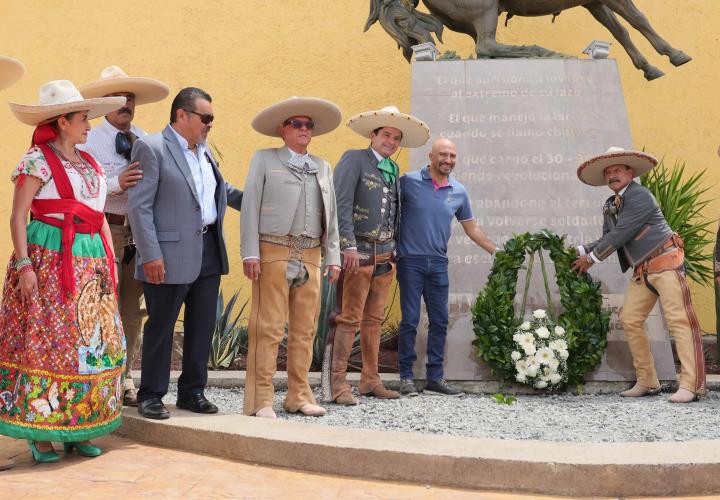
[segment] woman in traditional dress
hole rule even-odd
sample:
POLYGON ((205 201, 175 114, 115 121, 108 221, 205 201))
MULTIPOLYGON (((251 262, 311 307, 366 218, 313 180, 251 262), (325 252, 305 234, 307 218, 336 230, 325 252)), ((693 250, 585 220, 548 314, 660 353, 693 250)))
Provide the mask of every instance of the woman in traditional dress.
POLYGON ((9 104, 19 121, 36 127, 30 148, 11 175, 15 185, 11 218, 11 232, 14 251, 7 269, 0 315, 0 434, 27 440, 34 459, 39 462, 53 462, 59 459, 51 442, 63 442, 66 454, 76 449, 83 456, 97 456, 102 452, 88 440, 114 431, 120 424, 125 346, 115 295, 115 261, 109 227, 103 215, 106 192, 105 176, 101 168, 90 155, 75 149, 76 144, 85 142, 90 126, 88 120, 108 113, 124 105, 125 97, 84 99, 71 81, 51 81, 40 88, 38 105, 9 104), (27 225, 28 211, 32 211, 32 221, 27 225))
MULTIPOLYGON (((24 65, 16 59, 0 55, 0 90, 8 87, 21 78, 25 70, 24 65)), ((0 471, 6 470, 12 468, 14 463, 10 460, 0 458, 0 471)))

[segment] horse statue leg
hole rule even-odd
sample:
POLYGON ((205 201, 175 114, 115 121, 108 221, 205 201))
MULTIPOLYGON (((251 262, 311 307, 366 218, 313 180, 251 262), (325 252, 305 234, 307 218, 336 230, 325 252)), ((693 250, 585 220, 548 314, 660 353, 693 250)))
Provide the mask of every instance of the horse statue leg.
POLYGON ((675 66, 679 66, 692 60, 691 57, 682 51, 673 47, 658 34, 652 27, 647 18, 635 5, 632 0, 603 0, 604 3, 612 10, 625 19, 628 23, 645 36, 659 54, 668 56, 671 63, 675 66))
POLYGON ((496 37, 500 11, 499 6, 499 0, 491 0, 485 2, 486 8, 471 22, 475 32, 476 46, 476 54, 479 59, 488 58, 566 58, 570 56, 544 48, 537 45, 524 45, 520 46, 508 45, 498 43, 496 37))
POLYGON ((645 78, 649 81, 665 75, 661 70, 651 65, 633 43, 626 28, 620 22, 614 13, 601 1, 595 1, 584 6, 595 18, 599 22, 606 27, 618 42, 624 47, 635 67, 643 71, 645 78))

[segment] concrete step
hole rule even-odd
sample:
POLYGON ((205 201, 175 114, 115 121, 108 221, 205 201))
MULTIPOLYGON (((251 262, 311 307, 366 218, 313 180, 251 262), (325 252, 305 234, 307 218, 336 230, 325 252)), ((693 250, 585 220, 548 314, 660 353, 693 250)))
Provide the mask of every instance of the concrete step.
POLYGON ((120 435, 141 442, 248 462, 328 474, 474 489, 486 489, 574 496, 682 496, 720 493, 720 440, 684 442, 634 443, 568 443, 510 440, 495 440, 396 432, 385 432, 335 427, 224 414, 208 416, 199 415, 169 407, 173 416, 167 421, 154 421, 142 418, 133 410, 124 412, 120 435))

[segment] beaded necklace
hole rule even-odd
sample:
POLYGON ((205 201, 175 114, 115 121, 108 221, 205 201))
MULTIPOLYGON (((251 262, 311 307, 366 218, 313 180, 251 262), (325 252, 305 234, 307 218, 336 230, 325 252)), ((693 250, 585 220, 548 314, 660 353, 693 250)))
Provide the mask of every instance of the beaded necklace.
POLYGON ((78 152, 76 148, 73 149, 80 161, 74 161, 67 158, 65 156, 52 142, 48 143, 51 148, 59 157, 63 162, 65 168, 74 170, 81 178, 87 191, 88 198, 95 198, 99 195, 100 187, 99 178, 95 170, 78 152))

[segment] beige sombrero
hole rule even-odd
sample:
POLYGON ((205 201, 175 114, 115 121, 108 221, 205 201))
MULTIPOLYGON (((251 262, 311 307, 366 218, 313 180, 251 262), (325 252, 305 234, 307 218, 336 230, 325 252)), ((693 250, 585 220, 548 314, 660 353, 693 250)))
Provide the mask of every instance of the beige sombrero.
POLYGON ((280 137, 278 129, 286 119, 295 116, 306 116, 312 119, 315 124, 312 136, 318 136, 330 132, 338 127, 342 119, 341 110, 333 103, 324 99, 313 97, 298 97, 294 96, 268 107, 257 114, 251 123, 252 128, 262 134, 274 137, 280 137))
POLYGON ((429 127, 421 120, 411 115, 400 112, 396 106, 390 106, 374 111, 365 112, 354 116, 349 119, 348 126, 353 130, 364 137, 369 138, 372 132, 378 128, 385 127, 391 127, 396 128, 402 131, 403 135, 400 145, 404 147, 414 148, 424 145, 428 140, 430 136, 429 127))
POLYGON ((152 103, 160 101, 164 99, 168 96, 170 89, 165 83, 151 78, 143 77, 129 77, 122 69, 117 66, 109 66, 102 70, 99 80, 90 83, 79 87, 79 90, 85 98, 96 98, 105 96, 116 93, 125 92, 131 93, 135 95, 135 101, 136 105, 140 105, 152 103))
POLYGON ((10 108, 17 119, 23 123, 34 126, 51 121, 55 118, 72 112, 83 111, 88 111, 88 119, 103 116, 123 106, 127 99, 121 96, 84 99, 73 83, 67 80, 57 80, 48 82, 41 86, 39 93, 38 104, 34 105, 9 103, 10 108))
POLYGON ((627 150, 617 147, 610 147, 605 153, 591 158, 580 165, 577 170, 577 175, 580 180, 585 183, 592 186, 602 186, 607 185, 604 176, 604 170, 608 167, 614 165, 626 165, 633 168, 635 178, 651 170, 657 165, 658 161, 655 157, 647 153, 633 150, 627 150))
POLYGON ((13 58, 0 55, 0 89, 7 88, 21 78, 25 71, 25 66, 19 61, 13 58))

